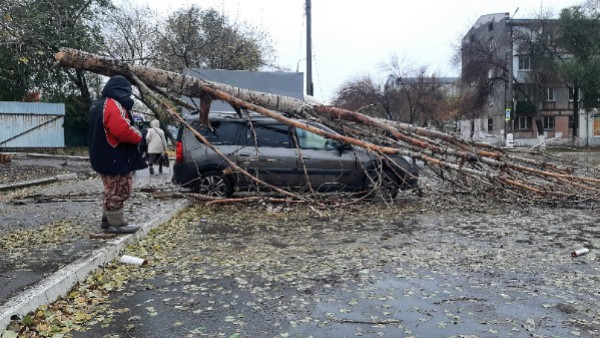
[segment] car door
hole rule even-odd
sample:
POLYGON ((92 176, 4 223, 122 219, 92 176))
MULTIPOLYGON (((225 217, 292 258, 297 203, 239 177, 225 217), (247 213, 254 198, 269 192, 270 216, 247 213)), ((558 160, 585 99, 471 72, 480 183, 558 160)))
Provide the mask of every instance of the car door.
POLYGON ((313 188, 318 191, 331 191, 349 189, 355 189, 357 183, 360 179, 357 176, 357 163, 355 153, 351 147, 342 145, 338 142, 325 138, 319 135, 303 129, 295 128, 294 131, 298 146, 299 155, 297 162, 300 183, 305 186, 308 180, 313 188))
MULTIPOLYGON (((215 120, 211 122, 211 127, 204 126, 198 121, 191 122, 191 126, 216 148, 230 159, 234 159, 235 153, 240 147, 237 140, 240 136, 240 124, 235 122, 215 120)), ((227 166, 226 161, 219 156, 210 148, 205 145, 191 132, 186 130, 182 135, 182 144, 183 150, 188 156, 195 163, 199 170, 203 170, 207 166, 223 165, 227 166)))
POLYGON ((296 154, 291 147, 291 141, 290 130, 288 126, 279 123, 260 121, 254 121, 245 125, 244 135, 245 143, 244 147, 239 150, 237 154, 238 159, 237 162, 254 175, 260 179, 270 184, 282 187, 293 186, 297 185, 296 164, 296 154))

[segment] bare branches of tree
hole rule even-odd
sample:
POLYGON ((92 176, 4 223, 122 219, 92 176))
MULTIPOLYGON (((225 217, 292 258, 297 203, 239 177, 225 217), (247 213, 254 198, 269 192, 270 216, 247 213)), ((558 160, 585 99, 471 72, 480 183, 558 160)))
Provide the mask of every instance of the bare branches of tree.
POLYGON ((452 120, 458 94, 454 82, 443 83, 441 79, 437 74, 430 72, 428 66, 419 66, 415 68, 404 60, 400 60, 397 56, 392 55, 388 63, 382 64, 381 68, 388 72, 389 76, 384 89, 386 96, 391 98, 396 112, 396 120, 423 126, 434 125, 441 129, 443 120, 452 120))
POLYGON ((380 65, 380 69, 388 75, 387 82, 383 85, 378 84, 371 76, 365 75, 348 80, 339 88, 333 101, 334 106, 357 111, 372 116, 385 118, 389 120, 405 122, 422 126, 433 125, 438 128, 442 128, 444 121, 453 119, 456 108, 456 104, 458 97, 458 91, 449 90, 436 74, 429 74, 428 67, 424 66, 413 68, 407 63, 393 54, 389 61, 380 65))
POLYGON ((392 110, 394 98, 386 94, 375 81, 372 77, 366 75, 361 77, 346 81, 338 90, 335 98, 332 103, 335 106, 350 110, 357 111, 373 116, 386 118, 394 121, 396 117, 392 110))
POLYGON ((161 22, 157 13, 146 5, 139 6, 134 4, 130 1, 126 1, 121 3, 120 9, 112 13, 107 19, 103 34, 105 38, 106 52, 112 58, 142 65, 151 65, 155 64, 158 58, 158 51, 157 40, 161 25, 161 22))
POLYGON ((136 80, 140 86, 155 87, 179 88, 188 95, 196 97, 204 93, 242 108, 257 112, 298 128, 307 130, 322 136, 364 148, 376 155, 383 161, 391 154, 406 155, 422 161, 443 179, 466 192, 499 196, 506 194, 510 196, 519 195, 540 201, 572 201, 582 200, 599 201, 600 179, 576 173, 582 168, 565 165, 560 165, 514 154, 499 148, 466 140, 443 133, 402 123, 378 119, 355 112, 330 106, 313 105, 296 99, 252 91, 207 81, 157 69, 123 63, 76 50, 63 50, 55 55, 61 66, 88 70, 107 75, 122 74, 136 80), (317 120, 333 128, 340 133, 334 133, 313 127, 304 122, 281 115, 273 110, 283 112, 292 117, 317 120))

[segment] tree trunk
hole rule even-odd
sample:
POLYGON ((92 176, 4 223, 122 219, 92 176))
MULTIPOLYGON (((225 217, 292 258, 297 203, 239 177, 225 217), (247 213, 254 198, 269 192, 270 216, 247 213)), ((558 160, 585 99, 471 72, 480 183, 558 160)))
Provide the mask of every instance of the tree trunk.
POLYGON ((475 117, 473 117, 470 121, 470 127, 469 134, 469 138, 472 140, 474 136, 475 132, 475 117))
POLYGON ((197 97, 204 92, 203 86, 207 86, 224 92, 248 102, 258 104, 271 110, 289 112, 293 114, 303 114, 303 110, 312 108, 312 106, 298 99, 250 90, 205 80, 198 78, 151 67, 135 65, 94 54, 72 49, 63 49, 54 55, 59 66, 85 70, 108 76, 134 74, 142 81, 148 85, 165 88, 184 96, 197 97))
POLYGON ((541 116, 536 115, 535 118, 535 122, 538 134, 538 137, 544 135, 544 130, 542 118, 541 116))
POLYGON ((574 94, 573 103, 573 138, 578 137, 579 135, 579 129, 578 131, 579 123, 579 93, 580 89, 579 86, 575 85, 573 89, 574 94))
MULTIPOLYGON (((323 105, 313 105, 297 99, 239 88, 149 67, 133 65, 77 50, 63 50, 55 55, 59 65, 110 76, 119 74, 128 77, 147 93, 159 92, 162 96, 154 98, 167 106, 163 97, 189 109, 194 109, 176 97, 180 95, 195 97, 206 95, 273 118, 289 125, 307 130, 319 135, 367 149, 381 159, 389 160, 388 154, 399 154, 422 160, 429 166, 437 168, 441 178, 451 180, 454 184, 477 191, 497 193, 499 188, 506 189, 509 196, 514 196, 515 189, 554 199, 558 198, 599 200, 600 179, 572 175, 574 168, 561 168, 548 162, 516 156, 496 147, 462 139, 444 133, 386 120, 376 119, 356 112, 323 105), (342 133, 334 133, 305 123, 300 120, 287 118, 288 114, 294 117, 309 117, 335 125, 342 133), (376 133, 368 127, 374 127, 386 133, 376 133)), ((186 121, 172 109, 168 109, 181 123, 186 121)), ((211 145, 207 140, 203 140, 204 144, 211 145)), ((235 163, 230 163, 234 169, 235 163)))

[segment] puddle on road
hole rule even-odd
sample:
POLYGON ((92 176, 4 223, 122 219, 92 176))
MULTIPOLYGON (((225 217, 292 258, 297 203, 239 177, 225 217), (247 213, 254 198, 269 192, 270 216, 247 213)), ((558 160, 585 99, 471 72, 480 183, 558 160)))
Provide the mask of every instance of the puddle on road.
POLYGON ((509 295, 495 294, 477 287, 459 287, 454 285, 463 285, 468 282, 461 279, 459 284, 454 280, 449 280, 440 275, 428 274, 428 278, 388 278, 363 286, 355 285, 350 287, 343 292, 337 291, 332 295, 322 296, 321 301, 316 304, 311 314, 315 321, 310 324, 290 328, 290 335, 312 336, 386 336, 413 335, 417 337, 431 337, 473 335, 478 337, 496 335, 523 336, 533 334, 556 336, 564 336, 571 335, 573 330, 563 327, 560 321, 569 319, 557 315, 558 310, 542 306, 539 299, 525 299, 513 300, 509 295), (536 327, 543 322, 544 328, 536 327))

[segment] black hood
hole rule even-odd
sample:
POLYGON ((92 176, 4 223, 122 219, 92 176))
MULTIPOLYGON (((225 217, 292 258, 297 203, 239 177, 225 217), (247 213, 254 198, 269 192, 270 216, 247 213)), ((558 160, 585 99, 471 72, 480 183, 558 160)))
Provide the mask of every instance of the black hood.
POLYGON ((129 81, 125 77, 120 75, 115 76, 111 77, 104 87, 101 94, 105 97, 111 98, 119 102, 123 107, 129 111, 133 107, 134 103, 133 99, 131 98, 132 92, 132 87, 129 81))

